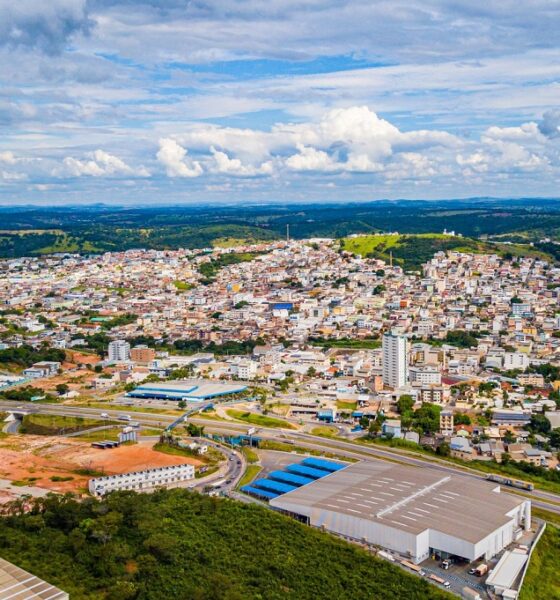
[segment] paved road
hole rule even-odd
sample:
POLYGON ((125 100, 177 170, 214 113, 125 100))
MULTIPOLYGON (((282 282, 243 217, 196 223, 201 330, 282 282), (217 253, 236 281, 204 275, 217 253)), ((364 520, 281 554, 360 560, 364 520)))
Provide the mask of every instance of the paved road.
MULTIPOLYGON (((367 457, 394 461, 417 466, 427 466, 445 472, 480 480, 485 479, 485 475, 467 468, 460 468, 435 457, 418 457, 404 451, 395 449, 387 449, 353 443, 349 441, 328 438, 322 438, 305 433, 291 430, 259 427, 257 436, 263 439, 296 443, 301 446, 334 452, 339 454, 363 459, 367 457)), ((8 409, 20 406, 27 410, 31 409, 42 414, 53 414, 99 418, 102 411, 98 409, 61 405, 35 404, 37 403, 0 401, 0 409, 8 409)), ((190 422, 205 426, 206 431, 229 434, 246 434, 249 424, 204 419, 202 415, 190 418, 190 422)), ((560 495, 540 490, 534 490, 533 492, 523 491, 525 495, 530 496, 535 506, 560 514, 560 495)), ((178 418, 175 416, 162 414, 139 412, 131 412, 132 419, 146 425, 166 427, 178 418)), ((126 413, 122 410, 103 409, 113 420, 126 413)))

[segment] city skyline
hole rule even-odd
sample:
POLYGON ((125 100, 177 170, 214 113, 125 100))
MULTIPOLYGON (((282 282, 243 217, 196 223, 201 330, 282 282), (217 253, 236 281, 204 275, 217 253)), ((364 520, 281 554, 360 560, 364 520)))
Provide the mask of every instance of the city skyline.
POLYGON ((404 1, 396 5, 361 2, 215 2, 56 0, 40 7, 29 1, 13 4, 0 0, 0 52, 3 68, 0 112, 3 134, 0 144, 0 204, 153 203, 360 201, 387 198, 462 198, 472 196, 555 196, 560 167, 560 111, 558 107, 558 8, 546 1, 518 4, 490 2, 479 8, 466 3, 404 1))

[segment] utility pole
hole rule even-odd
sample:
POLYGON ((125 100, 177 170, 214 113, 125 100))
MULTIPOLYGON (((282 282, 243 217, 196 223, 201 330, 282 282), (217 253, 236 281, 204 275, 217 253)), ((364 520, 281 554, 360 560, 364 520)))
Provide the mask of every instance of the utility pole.
POLYGON ((390 252, 390 268, 394 267, 393 266, 393 254, 391 250, 390 252))

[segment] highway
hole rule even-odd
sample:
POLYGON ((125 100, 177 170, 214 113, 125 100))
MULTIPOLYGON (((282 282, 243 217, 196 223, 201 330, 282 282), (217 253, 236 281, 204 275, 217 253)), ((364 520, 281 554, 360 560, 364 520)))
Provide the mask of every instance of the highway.
MULTIPOLYGON (((342 456, 359 459, 377 459, 395 461, 405 464, 436 469, 448 473, 476 479, 485 479, 486 474, 467 467, 458 466, 435 457, 413 455, 413 453, 397 449, 388 449, 332 438, 323 438, 306 433, 287 429, 259 427, 256 436, 265 440, 278 441, 296 444, 303 447, 336 453, 342 456)), ((132 420, 147 426, 166 428, 177 420, 177 416, 158 413, 107 409, 50 404, 39 404, 28 402, 20 402, 0 401, 0 410, 20 410, 38 413, 101 419, 101 412, 108 414, 111 420, 118 420, 119 416, 130 414, 132 420)), ((206 419, 202 416, 189 417, 189 422, 204 426, 206 431, 221 434, 246 434, 249 424, 206 419)), ((542 490, 524 491, 520 492, 525 496, 530 497, 534 505, 560 515, 560 495, 542 490)), ((502 486, 503 492, 520 493, 502 486)))

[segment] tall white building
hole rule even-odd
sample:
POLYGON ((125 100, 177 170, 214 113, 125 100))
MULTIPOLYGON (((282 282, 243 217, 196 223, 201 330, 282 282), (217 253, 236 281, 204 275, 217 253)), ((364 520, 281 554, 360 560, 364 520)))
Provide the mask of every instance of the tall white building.
POLYGON ((124 340, 116 340, 108 343, 108 360, 112 362, 125 362, 130 360, 130 344, 124 340))
POLYGON ((406 337, 391 333, 386 333, 383 337, 383 370, 382 375, 384 385, 389 386, 396 389, 407 385, 408 377, 408 345, 406 337))

